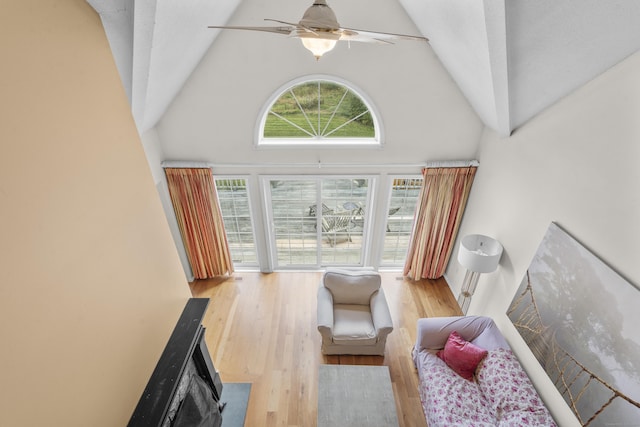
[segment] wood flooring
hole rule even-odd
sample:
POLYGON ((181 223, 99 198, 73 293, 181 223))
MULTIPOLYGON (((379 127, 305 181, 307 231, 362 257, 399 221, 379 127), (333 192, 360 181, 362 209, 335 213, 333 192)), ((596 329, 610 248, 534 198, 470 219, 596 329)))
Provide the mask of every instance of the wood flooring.
POLYGON ((315 426, 317 417, 317 395, 318 365, 324 364, 387 365, 390 371, 400 427, 427 427, 417 390, 417 374, 411 358, 411 349, 416 337, 416 321, 422 317, 461 315, 460 310, 444 279, 411 281, 401 277, 400 273, 382 272, 382 281, 395 329, 388 337, 385 356, 323 356, 320 351, 320 335, 316 328, 316 294, 322 272, 283 272, 266 274, 250 272, 236 272, 233 277, 194 281, 191 285, 193 297, 208 297, 210 301, 204 321, 206 332, 205 338, 215 366, 220 373, 223 382, 248 382, 252 383, 245 425, 249 427, 276 426, 315 426))

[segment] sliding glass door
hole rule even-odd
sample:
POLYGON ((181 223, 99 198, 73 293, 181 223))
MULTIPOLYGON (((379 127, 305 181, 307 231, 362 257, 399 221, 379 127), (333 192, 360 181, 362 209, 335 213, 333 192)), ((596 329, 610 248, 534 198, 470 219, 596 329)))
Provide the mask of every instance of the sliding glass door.
POLYGON ((263 182, 265 193, 273 269, 300 268, 317 268, 329 265, 362 266, 368 223, 367 207, 370 197, 371 177, 265 177, 263 182))

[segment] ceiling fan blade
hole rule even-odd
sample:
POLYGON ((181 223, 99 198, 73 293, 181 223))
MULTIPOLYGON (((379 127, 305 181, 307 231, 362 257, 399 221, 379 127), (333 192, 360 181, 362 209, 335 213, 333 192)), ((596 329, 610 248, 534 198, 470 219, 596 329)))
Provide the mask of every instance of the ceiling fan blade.
POLYGON ((389 44, 394 44, 394 42, 392 41, 374 37, 369 35, 364 35, 356 33, 350 33, 346 34, 343 34, 340 38, 341 41, 354 42, 372 43, 389 44))
POLYGON ((267 21, 279 23, 288 25, 292 27, 292 31, 291 36, 295 37, 301 34, 307 33, 318 34, 314 29, 305 26, 300 24, 291 23, 284 21, 273 19, 266 18, 263 20, 267 21))
POLYGON ((266 18, 263 20, 267 21, 274 22, 287 25, 294 27, 296 27, 300 24, 292 23, 288 22, 274 19, 266 18))
POLYGON ((297 28, 291 26, 269 27, 266 26, 264 27, 240 26, 208 26, 208 28, 217 29, 245 30, 254 31, 268 32, 280 34, 285 35, 290 35, 297 28))
POLYGON ((341 28, 341 35, 340 40, 350 41, 386 43, 391 44, 395 41, 402 40, 424 41, 429 42, 428 38, 421 36, 417 36, 402 34, 369 31, 346 28, 341 28))

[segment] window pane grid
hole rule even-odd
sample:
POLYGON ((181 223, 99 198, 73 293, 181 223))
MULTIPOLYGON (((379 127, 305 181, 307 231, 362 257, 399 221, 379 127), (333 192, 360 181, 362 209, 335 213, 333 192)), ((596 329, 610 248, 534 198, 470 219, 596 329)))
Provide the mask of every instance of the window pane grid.
POLYGON ((299 83, 282 91, 268 109, 264 117, 258 143, 272 144, 289 139, 294 139, 301 144, 309 143, 313 144, 324 143, 336 145, 360 140, 367 143, 379 144, 378 128, 372 112, 363 98, 347 85, 328 80, 311 80, 299 83))
POLYGON ((273 227, 278 266, 282 267, 309 264, 315 266, 317 257, 317 241, 314 219, 308 217, 309 208, 315 204, 317 183, 313 180, 270 180, 273 227))
POLYGON ((321 265, 337 264, 342 265, 361 265, 362 261, 364 222, 369 184, 368 179, 322 179, 322 202, 331 210, 322 216, 322 243, 321 265))
POLYGON ((216 178, 215 181, 218 198, 228 243, 234 266, 257 266, 258 262, 249 203, 247 185, 245 179, 237 178, 216 178))
POLYGON ((398 266, 404 264, 410 241, 410 236, 412 231, 415 208, 417 203, 422 183, 422 177, 410 177, 406 178, 395 178, 391 183, 391 194, 388 213, 381 264, 385 266, 398 266))

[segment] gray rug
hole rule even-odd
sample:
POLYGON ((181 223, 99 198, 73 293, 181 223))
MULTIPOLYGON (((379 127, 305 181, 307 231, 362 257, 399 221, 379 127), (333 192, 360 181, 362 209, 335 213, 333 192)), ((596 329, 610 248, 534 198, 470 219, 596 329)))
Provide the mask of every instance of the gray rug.
POLYGON ((244 427, 246 413, 251 387, 251 383, 224 383, 220 400, 222 402, 226 402, 222 415, 223 420, 222 427, 244 427))
POLYGON ((395 400, 388 367, 384 366, 325 365, 320 365, 319 372, 318 407, 318 427, 398 427, 398 422, 395 400))

